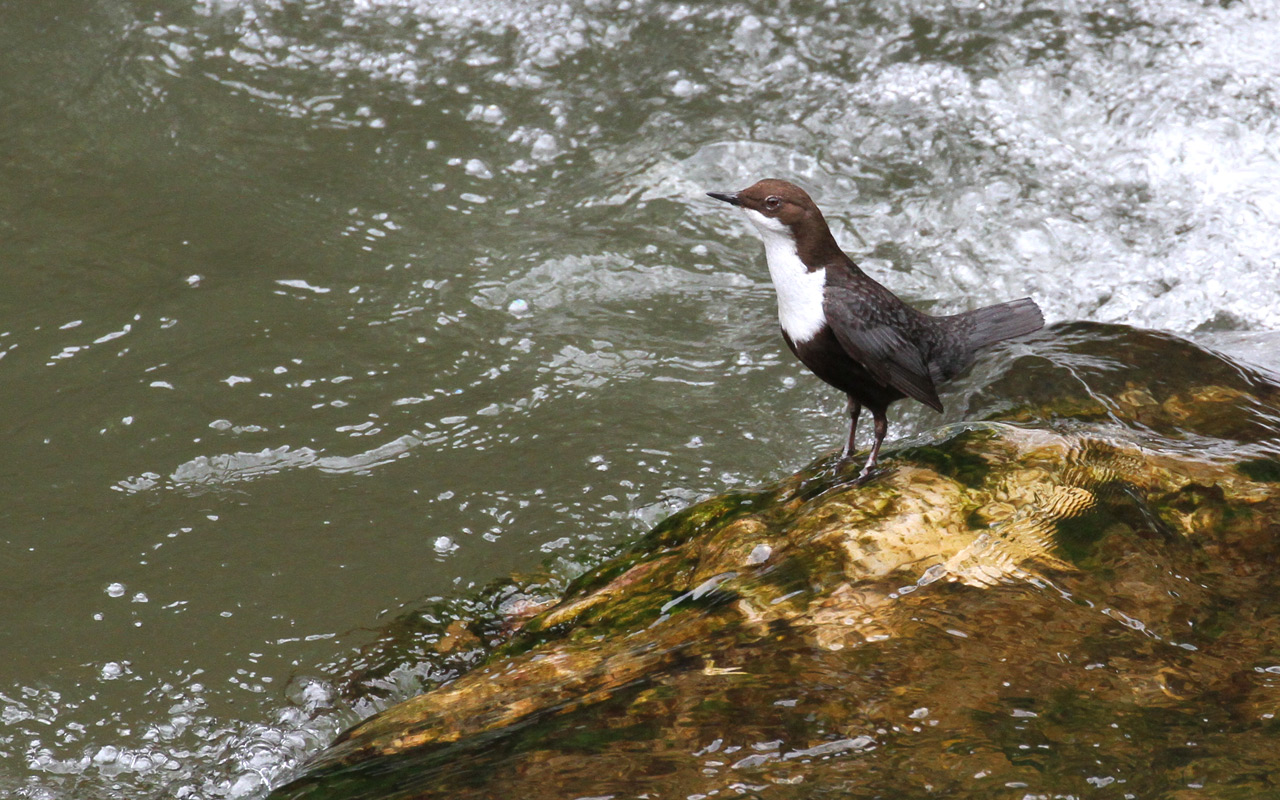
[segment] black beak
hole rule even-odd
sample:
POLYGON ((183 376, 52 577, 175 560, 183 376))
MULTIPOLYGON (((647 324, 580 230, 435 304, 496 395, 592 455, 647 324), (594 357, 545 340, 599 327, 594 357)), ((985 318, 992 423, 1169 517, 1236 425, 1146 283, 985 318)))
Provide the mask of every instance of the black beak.
POLYGON ((708 192, 708 196, 731 204, 735 206, 741 206, 741 201, 739 198, 738 193, 730 193, 708 192))

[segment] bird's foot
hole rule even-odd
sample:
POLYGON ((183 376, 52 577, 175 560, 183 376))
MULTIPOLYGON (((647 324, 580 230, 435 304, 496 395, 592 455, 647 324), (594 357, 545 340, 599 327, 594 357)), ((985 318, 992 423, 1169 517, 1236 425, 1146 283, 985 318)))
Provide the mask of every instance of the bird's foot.
MULTIPOLYGON (((823 471, 824 473, 838 478, 848 473, 855 462, 856 453, 846 452, 828 462, 827 466, 823 471)), ((876 461, 868 460, 850 483, 856 485, 863 483, 875 474, 879 474, 876 461)))
POLYGON ((859 472, 856 478, 852 481, 852 485, 859 486, 865 484, 882 473, 877 467, 876 463, 872 462, 868 462, 859 472))
POLYGON ((835 457, 830 459, 822 470, 822 474, 838 477, 843 472, 850 462, 852 454, 846 451, 835 457))

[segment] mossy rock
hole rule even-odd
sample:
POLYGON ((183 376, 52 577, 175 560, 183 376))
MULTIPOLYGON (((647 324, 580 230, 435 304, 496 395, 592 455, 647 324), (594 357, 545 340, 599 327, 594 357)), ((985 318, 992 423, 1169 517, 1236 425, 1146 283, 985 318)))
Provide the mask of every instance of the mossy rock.
MULTIPOLYGON (((1275 715, 1280 712, 1280 483, 1272 473, 1274 442, 1258 436, 1276 396, 1236 366, 1236 383, 1203 385, 1204 368, 1180 384, 1163 376, 1153 390, 1134 390, 1135 370, 1117 384, 1129 399, 1101 395, 1108 424, 1060 413, 1080 399, 1067 395, 1038 404, 1016 397, 1014 420, 951 424, 887 454, 882 470, 863 483, 823 461, 771 487, 708 500, 672 517, 627 553, 583 577, 536 615, 489 627, 470 670, 426 693, 399 703, 348 730, 277 798, 353 798, 651 796, 861 797, 1083 795, 1171 796, 1194 785, 1213 785, 1215 797, 1258 797, 1280 771, 1275 715), (1188 439, 1213 435, 1248 447, 1248 458, 1188 444, 1188 439)), ((1172 338, 1131 332, 1140 353, 1191 347, 1172 338)))

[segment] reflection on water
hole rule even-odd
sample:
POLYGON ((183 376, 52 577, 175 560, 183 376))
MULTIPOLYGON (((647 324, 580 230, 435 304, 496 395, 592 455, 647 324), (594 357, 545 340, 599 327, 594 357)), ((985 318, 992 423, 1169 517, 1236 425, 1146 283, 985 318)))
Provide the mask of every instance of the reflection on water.
MULTIPOLYGON (((632 3, 165 2, 5 8, 0 41, 12 69, 0 82, 0 373, 4 416, 6 663, 0 667, 0 791, 40 797, 253 796, 356 715, 330 688, 381 616, 548 562, 548 594, 670 513, 701 497, 788 474, 834 442, 833 398, 784 353, 756 241, 704 200, 702 191, 777 173, 811 187, 845 247, 898 292, 941 313, 1031 293, 1053 320, 1081 318, 1174 330, 1273 370, 1278 308, 1259 289, 1280 284, 1275 12, 1257 3, 1204 7, 1162 2, 961 8, 909 3, 869 6, 632 3)), ((1105 333, 1093 330, 1007 349, 1016 365, 1049 363, 1092 388, 1060 411, 1097 429, 1123 424, 1223 458, 1260 456, 1277 423, 1264 401, 1238 429, 1194 418, 1197 399, 1159 359, 1127 362, 1105 333), (1138 367, 1148 396, 1110 380, 1116 362, 1138 367)), ((1043 401, 1033 380, 988 358, 945 400, 951 422, 1043 401)), ((896 423, 893 438, 934 427, 939 418, 919 409, 896 423)), ((1237 369, 1205 352, 1186 371, 1237 369)))

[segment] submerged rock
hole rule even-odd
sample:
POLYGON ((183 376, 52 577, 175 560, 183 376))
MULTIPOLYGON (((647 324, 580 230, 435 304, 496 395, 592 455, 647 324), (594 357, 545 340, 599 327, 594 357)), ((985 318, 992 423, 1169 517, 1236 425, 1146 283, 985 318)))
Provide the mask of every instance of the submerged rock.
POLYGON ((471 646, 472 668, 347 730, 277 797, 482 797, 893 796, 1104 792, 1098 796, 1164 796, 1210 784, 1257 792, 1280 767, 1274 741, 1280 704, 1280 472, 1277 392, 1267 378, 1174 338, 1114 328, 1071 326, 1052 331, 966 399, 977 417, 984 392, 998 398, 997 419, 948 425, 889 451, 882 470, 862 485, 824 461, 770 488, 709 499, 659 524, 635 549, 576 581, 553 606, 524 606, 503 629, 494 616, 434 637, 440 655, 471 646), (1009 381, 1025 382, 1025 391, 994 391, 1009 381))

